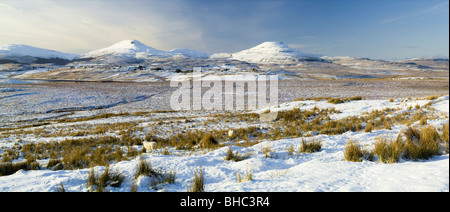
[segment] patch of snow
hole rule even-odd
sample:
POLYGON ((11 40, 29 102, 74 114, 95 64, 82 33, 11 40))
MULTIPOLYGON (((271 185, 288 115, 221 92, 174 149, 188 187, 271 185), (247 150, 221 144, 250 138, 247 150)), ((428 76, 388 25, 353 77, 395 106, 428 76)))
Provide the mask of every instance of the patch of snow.
POLYGON ((435 100, 435 103, 431 106, 434 107, 437 111, 448 114, 449 116, 449 96, 447 95, 445 96, 439 97, 439 98, 435 100))

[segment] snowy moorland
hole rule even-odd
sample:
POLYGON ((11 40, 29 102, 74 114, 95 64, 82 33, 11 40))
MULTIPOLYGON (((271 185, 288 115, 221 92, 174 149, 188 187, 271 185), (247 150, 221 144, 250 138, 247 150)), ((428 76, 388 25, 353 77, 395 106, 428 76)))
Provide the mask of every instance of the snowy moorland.
POLYGON ((0 191, 109 191, 113 192, 148 191, 184 192, 193 187, 194 174, 203 173, 205 191, 271 191, 449 191, 448 119, 449 115, 449 95, 417 98, 401 98, 378 100, 362 100, 358 98, 339 99, 321 98, 300 99, 257 111, 225 113, 219 112, 185 112, 165 111, 118 113, 89 116, 81 111, 69 116, 53 116, 49 113, 47 119, 0 129, 0 191), (410 129, 419 131, 428 128, 434 130, 439 145, 436 154, 425 158, 414 158, 405 151, 400 153, 396 161, 384 162, 380 153, 368 154, 356 162, 348 161, 345 156, 349 142, 356 143, 365 152, 374 152, 375 144, 383 139, 389 141, 415 139, 406 132, 410 129), (278 119, 271 122, 261 122, 258 115, 278 112, 278 119), (153 141, 158 143, 157 150, 145 151, 142 141, 153 141), (319 143, 320 148, 305 152, 305 145, 319 143), (15 171, 11 166, 24 164, 15 171))
MULTIPOLYGON (((298 51, 281 42, 267 42, 239 52, 211 54, 189 49, 159 50, 135 40, 127 40, 80 55, 70 54, 23 45, 0 45, 0 191, 109 191, 114 192, 145 191, 154 192, 219 191, 449 191, 449 133, 448 59, 424 58, 401 61, 388 61, 365 58, 319 56, 298 51), (170 86, 171 82, 186 82, 193 78, 194 67, 201 67, 203 80, 225 78, 240 81, 243 76, 278 75, 278 105, 253 111, 174 111, 169 101, 177 88, 170 86)), ((249 91, 239 93, 236 87, 236 101, 244 98, 249 91)), ((207 92, 208 85, 198 90, 207 92)), ((193 107, 199 103, 190 100, 193 107)), ((191 85, 189 92, 196 92, 191 85)))

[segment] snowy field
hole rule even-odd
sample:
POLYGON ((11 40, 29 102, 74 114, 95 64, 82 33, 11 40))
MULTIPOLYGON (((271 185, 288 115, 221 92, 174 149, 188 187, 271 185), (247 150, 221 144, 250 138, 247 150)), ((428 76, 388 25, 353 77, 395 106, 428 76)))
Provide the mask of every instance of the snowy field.
MULTIPOLYGON (((83 119, 79 117, 92 115, 87 108, 78 108, 75 112, 71 110, 42 113, 44 118, 12 123, 3 119, 3 128, 0 137, 0 158, 5 161, 6 152, 13 149, 18 149, 12 162, 16 163, 26 161, 26 152, 19 151, 28 144, 63 142, 68 139, 94 138, 104 136, 120 137, 123 133, 113 123, 133 123, 133 136, 141 140, 148 139, 144 137, 149 134, 163 138, 195 129, 199 131, 214 131, 219 144, 211 148, 200 148, 198 145, 184 149, 169 145, 163 146, 158 139, 158 149, 144 152, 142 144, 133 144, 127 147, 118 145, 112 146, 117 150, 122 149, 124 155, 134 149, 139 155, 128 156, 124 159, 109 161, 109 170, 121 174, 123 180, 118 186, 111 183, 104 190, 114 192, 128 192, 132 190, 142 192, 185 192, 192 183, 196 171, 202 169, 204 176, 204 190, 208 192, 266 191, 271 192, 288 191, 301 192, 354 191, 358 192, 375 191, 428 191, 449 192, 449 160, 448 149, 427 160, 411 160, 402 158, 396 163, 389 164, 380 162, 376 158, 359 162, 349 162, 344 159, 345 146, 350 140, 357 141, 364 149, 372 150, 377 140, 381 138, 394 139, 409 126, 434 126, 440 134, 444 125, 448 123, 449 111, 449 94, 437 97, 404 98, 350 101, 338 104, 329 103, 325 100, 308 100, 284 102, 277 106, 256 111, 258 113, 291 111, 298 108, 302 111, 321 110, 334 110, 327 116, 331 120, 344 120, 350 117, 359 117, 368 116, 374 111, 387 111, 383 117, 393 121, 390 128, 375 128, 370 132, 365 132, 366 123, 361 124, 362 129, 350 130, 337 133, 324 133, 312 130, 295 136, 283 134, 289 129, 289 124, 279 128, 284 133, 279 137, 273 136, 279 122, 265 123, 253 117, 240 119, 235 118, 243 114, 225 114, 230 118, 217 121, 222 113, 191 112, 152 112, 130 113, 139 111, 139 107, 132 107, 129 114, 120 114, 83 119), (170 183, 154 183, 155 178, 150 175, 135 176, 141 160, 151 164, 154 170, 165 175, 173 172, 176 178, 170 183), (218 139, 230 130, 247 129, 252 126, 258 128, 258 136, 251 134, 242 138, 218 139), (297 150, 303 145, 302 142, 320 141, 322 145, 319 151, 311 153, 301 153, 297 150), (229 149, 244 156, 241 160, 224 160, 229 149), (88 131, 104 126, 109 128, 95 134, 68 134, 88 131), (400 114, 407 117, 397 122, 393 119, 400 114), (426 124, 423 119, 417 120, 417 113, 426 118, 426 124), (268 138, 260 134, 272 134, 268 138)), ((35 159, 39 166, 38 170, 20 170, 12 174, 0 176, 0 191, 36 191, 53 192, 59 190, 63 187, 65 191, 91 191, 93 187, 87 185, 91 169, 87 167, 72 169, 59 169, 49 167, 50 156, 35 152, 35 159)), ((131 98, 116 101, 117 105, 110 105, 109 112, 114 108, 147 100, 131 98)), ((15 92, 24 92, 24 95, 35 95, 22 90, 1 89, 2 95, 10 96, 15 92)), ((98 176, 106 170, 105 165, 98 165, 93 168, 98 176)), ((14 116, 3 111, 3 116, 14 116)), ((36 109, 39 115, 41 109, 36 109)), ((95 100, 94 94, 90 95, 95 100)))

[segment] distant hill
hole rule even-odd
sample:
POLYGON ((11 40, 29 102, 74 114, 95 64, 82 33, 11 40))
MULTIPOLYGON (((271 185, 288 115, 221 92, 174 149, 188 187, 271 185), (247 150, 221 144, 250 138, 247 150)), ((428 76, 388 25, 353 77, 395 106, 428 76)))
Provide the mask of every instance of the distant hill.
POLYGON ((18 44, 9 44, 5 45, 0 45, 0 64, 9 63, 17 63, 28 64, 35 63, 42 64, 46 63, 61 64, 66 64, 71 61, 79 55, 75 55, 77 54, 64 53, 52 50, 44 49, 26 45, 18 44))
POLYGON ((261 63, 265 64, 270 63, 294 63, 298 61, 313 60, 321 60, 318 57, 298 51, 292 49, 282 42, 265 42, 261 44, 249 49, 234 53, 231 56, 232 59, 254 63, 261 63))

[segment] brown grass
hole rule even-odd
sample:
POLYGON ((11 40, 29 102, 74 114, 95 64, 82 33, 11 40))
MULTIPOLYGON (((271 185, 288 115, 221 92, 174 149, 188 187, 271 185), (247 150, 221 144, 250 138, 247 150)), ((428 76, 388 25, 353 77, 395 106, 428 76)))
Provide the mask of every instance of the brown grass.
POLYGON ((347 102, 351 101, 362 100, 362 97, 360 96, 353 96, 355 97, 343 98, 332 98, 328 99, 328 103, 338 104, 347 102))
POLYGON ((344 158, 346 161, 355 162, 360 162, 364 160, 372 161, 374 157, 374 153, 371 151, 364 149, 362 149, 360 145, 357 141, 351 140, 348 142, 347 143, 344 152, 344 158))
POLYGON ((359 143, 352 140, 348 141, 350 142, 347 142, 344 153, 344 157, 346 161, 355 162, 361 162, 363 157, 363 153, 359 144, 359 143))
MULTIPOLYGON (((177 174, 173 171, 163 172, 165 171, 157 170, 153 169, 150 161, 147 161, 141 157, 139 161, 139 163, 135 171, 134 175, 134 179, 136 179, 140 177, 141 176, 146 176, 151 178, 151 188, 156 190, 158 189, 158 185, 163 184, 171 184, 175 183, 176 175, 177 174)), ((135 190, 136 186, 134 184, 131 190, 135 190)))
POLYGON ((242 177, 240 172, 237 173, 237 182, 241 183, 242 182, 247 181, 251 181, 253 178, 253 174, 251 170, 247 170, 246 172, 245 170, 244 177, 242 177))
POLYGON ((307 143, 305 139, 302 139, 302 147, 301 145, 298 151, 300 153, 310 153, 317 152, 321 150, 322 145, 320 140, 315 140, 308 142, 307 143))
POLYGON ((440 97, 436 95, 431 95, 433 96, 429 96, 425 99, 428 100, 434 100, 440 97))
POLYGON ((276 155, 273 152, 273 151, 270 144, 269 144, 267 145, 266 145, 262 147, 261 146, 261 151, 262 153, 265 157, 266 158, 274 157, 276 155))
POLYGON ((378 155, 378 160, 379 162, 388 163, 397 163, 403 154, 404 153, 405 141, 400 137, 402 136, 398 136, 396 140, 392 140, 388 141, 388 140, 384 138, 380 138, 376 141, 375 145, 374 154, 378 155))
POLYGON ((406 139, 405 151, 406 153, 405 157, 409 159, 416 160, 421 160, 421 159, 425 160, 429 159, 433 156, 439 154, 439 134, 435 128, 431 126, 427 126, 420 129, 409 127, 404 132, 406 139))
POLYGON ((449 123, 447 122, 448 123, 444 125, 442 131, 440 135, 440 138, 443 142, 443 144, 445 148, 444 152, 448 154, 449 152, 449 123))
POLYGON ((93 167, 91 167, 88 175, 88 179, 86 183, 87 187, 90 188, 91 191, 102 192, 106 191, 106 187, 108 186, 115 187, 120 187, 121 183, 124 181, 125 177, 119 172, 114 170, 112 171, 109 170, 109 166, 106 166, 105 171, 100 175, 96 173, 93 167))
POLYGON ((12 162, 0 163, 0 176, 4 176, 11 175, 15 173, 19 170, 23 169, 24 170, 39 170, 40 168, 39 162, 33 161, 28 160, 24 162, 12 162))
POLYGON ((237 151, 235 152, 237 153, 233 153, 232 149, 230 148, 228 148, 226 155, 224 158, 224 160, 229 161, 234 161, 236 162, 244 160, 250 157, 250 155, 243 155, 237 151))
POLYGON ((205 148, 212 148, 216 147, 219 143, 212 134, 208 133, 204 135, 200 141, 200 147, 205 148))
POLYGON ((194 178, 190 186, 188 186, 187 191, 188 192, 204 192, 205 188, 204 189, 205 181, 203 168, 200 168, 200 170, 195 170, 194 178))
POLYGON ((373 128, 373 122, 370 121, 366 124, 365 129, 366 134, 367 133, 372 132, 373 128))
POLYGON ((74 139, 69 139, 59 142, 33 143, 24 144, 21 151, 25 158, 32 159, 45 159, 49 158, 54 160, 46 167, 54 169, 74 169, 87 168, 91 166, 105 166, 112 162, 118 162, 124 160, 128 160, 127 153, 119 145, 130 145, 134 143, 116 137, 104 136, 105 137, 74 139))
POLYGON ((140 159, 137 167, 134 174, 134 178, 136 179, 140 176, 153 176, 157 175, 157 172, 153 170, 152 166, 150 161, 147 161, 141 157, 140 159))

